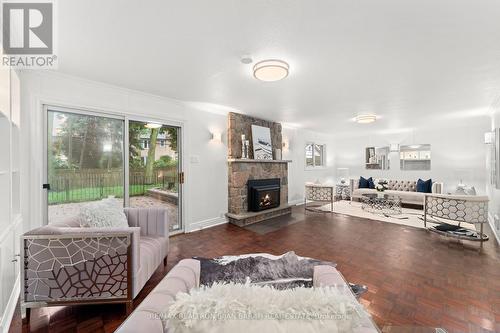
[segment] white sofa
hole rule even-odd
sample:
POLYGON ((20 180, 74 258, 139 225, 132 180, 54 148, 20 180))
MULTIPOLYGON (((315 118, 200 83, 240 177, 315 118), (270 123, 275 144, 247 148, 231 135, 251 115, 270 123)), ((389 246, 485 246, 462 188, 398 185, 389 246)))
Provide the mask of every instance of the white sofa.
MULTIPOLYGON (((417 192, 417 181, 399 180, 388 180, 388 189, 383 193, 399 196, 403 204, 424 205, 425 195, 427 193, 417 192)), ((377 193, 377 189, 359 188, 359 179, 350 179, 350 184, 351 200, 359 199, 363 198, 363 194, 373 193, 377 193)), ((432 187, 432 193, 441 194, 443 190, 443 183, 433 182, 432 187)))

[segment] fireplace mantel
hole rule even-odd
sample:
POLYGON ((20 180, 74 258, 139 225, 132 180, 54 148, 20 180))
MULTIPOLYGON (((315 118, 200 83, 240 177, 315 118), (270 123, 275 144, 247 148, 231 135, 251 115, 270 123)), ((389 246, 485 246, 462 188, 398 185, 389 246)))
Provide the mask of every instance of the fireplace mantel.
POLYGON ((293 161, 291 160, 273 160, 253 159, 228 159, 228 162, 231 163, 290 163, 293 161))

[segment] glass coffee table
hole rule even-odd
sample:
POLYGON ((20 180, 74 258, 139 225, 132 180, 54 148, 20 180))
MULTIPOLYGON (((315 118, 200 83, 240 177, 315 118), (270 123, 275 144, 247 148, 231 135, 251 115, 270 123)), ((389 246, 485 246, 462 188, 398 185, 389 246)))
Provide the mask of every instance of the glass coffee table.
POLYGON ((399 196, 390 194, 378 193, 370 193, 366 194, 362 194, 362 209, 367 212, 380 215, 387 216, 398 215, 402 214, 401 199, 399 196))

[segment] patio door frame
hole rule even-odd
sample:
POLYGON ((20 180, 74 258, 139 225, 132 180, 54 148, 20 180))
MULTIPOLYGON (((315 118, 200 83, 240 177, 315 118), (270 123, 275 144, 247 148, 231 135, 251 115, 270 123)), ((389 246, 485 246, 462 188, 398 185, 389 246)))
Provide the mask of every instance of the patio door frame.
MULTIPOLYGON (((178 156, 178 172, 184 173, 184 130, 184 122, 153 117, 146 115, 142 116, 132 115, 118 111, 103 110, 85 107, 61 105, 57 103, 45 102, 41 102, 43 114, 43 120, 42 124, 43 128, 43 178, 42 176, 43 183, 48 183, 48 114, 49 110, 69 113, 85 116, 94 116, 115 119, 124 121, 123 150, 123 163, 124 179, 123 181, 124 207, 129 207, 130 202, 129 193, 129 121, 160 123, 165 126, 174 127, 178 130, 177 140, 178 156)), ((179 229, 169 234, 171 236, 185 232, 185 191, 184 182, 179 182, 178 186, 179 196, 178 219, 181 225, 179 229)), ((43 206, 43 225, 48 225, 48 191, 45 192, 42 198, 43 206)))

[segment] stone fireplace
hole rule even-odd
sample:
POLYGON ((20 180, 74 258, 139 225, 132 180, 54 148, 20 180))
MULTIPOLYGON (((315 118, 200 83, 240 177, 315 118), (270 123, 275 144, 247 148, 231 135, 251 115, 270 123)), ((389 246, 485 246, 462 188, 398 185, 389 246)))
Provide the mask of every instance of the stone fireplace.
POLYGON ((229 113, 228 118, 228 211, 227 217, 230 223, 243 226, 255 223, 286 214, 291 214, 291 208, 288 204, 288 164, 292 161, 282 160, 259 160, 253 159, 253 149, 250 145, 250 159, 241 159, 241 135, 243 134, 251 141, 251 124, 271 128, 272 145, 274 149, 282 149, 281 124, 259 119, 236 113, 229 113))

